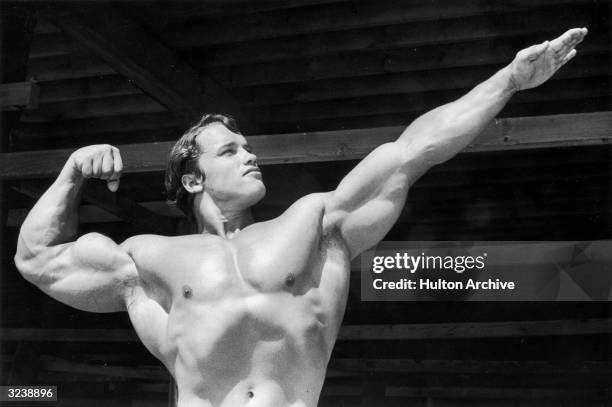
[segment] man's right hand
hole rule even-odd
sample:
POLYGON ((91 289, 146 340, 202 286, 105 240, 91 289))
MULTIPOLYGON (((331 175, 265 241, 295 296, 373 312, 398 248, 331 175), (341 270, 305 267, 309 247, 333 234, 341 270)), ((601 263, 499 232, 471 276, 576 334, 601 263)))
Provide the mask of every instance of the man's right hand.
POLYGON ((118 148, 105 144, 103 145, 93 145, 81 148, 73 153, 70 158, 72 168, 80 174, 84 178, 95 178, 107 180, 107 185, 110 191, 115 192, 119 186, 119 181, 123 168, 122 160, 118 148))

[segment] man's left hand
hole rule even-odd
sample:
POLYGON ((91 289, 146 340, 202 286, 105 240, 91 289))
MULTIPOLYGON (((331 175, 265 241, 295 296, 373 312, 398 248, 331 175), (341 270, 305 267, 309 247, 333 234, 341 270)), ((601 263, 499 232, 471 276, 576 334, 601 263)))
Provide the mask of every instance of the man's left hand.
POLYGON ((545 42, 519 51, 510 66, 513 84, 517 90, 529 89, 538 86, 547 80, 562 66, 574 57, 576 54, 575 46, 581 42, 588 33, 587 28, 575 28, 569 30, 559 37, 551 41, 545 41, 545 42))

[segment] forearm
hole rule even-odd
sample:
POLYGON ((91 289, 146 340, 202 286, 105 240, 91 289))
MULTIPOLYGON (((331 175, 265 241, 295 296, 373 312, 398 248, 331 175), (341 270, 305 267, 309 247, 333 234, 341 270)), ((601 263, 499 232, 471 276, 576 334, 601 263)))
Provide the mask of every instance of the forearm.
POLYGON ((44 253, 47 249, 60 244, 72 241, 76 238, 78 223, 78 213, 81 191, 84 184, 84 180, 80 173, 74 169, 71 157, 63 168, 59 176, 33 207, 23 223, 20 232, 15 259, 20 268, 24 268, 27 260, 32 259, 44 253))
POLYGON ((423 115, 414 121, 402 134, 397 142, 407 149, 411 156, 416 153, 422 155, 420 159, 426 168, 445 161, 449 159, 469 145, 484 128, 500 111, 516 91, 510 71, 509 66, 499 71, 489 79, 477 86, 458 100, 437 108, 423 115))

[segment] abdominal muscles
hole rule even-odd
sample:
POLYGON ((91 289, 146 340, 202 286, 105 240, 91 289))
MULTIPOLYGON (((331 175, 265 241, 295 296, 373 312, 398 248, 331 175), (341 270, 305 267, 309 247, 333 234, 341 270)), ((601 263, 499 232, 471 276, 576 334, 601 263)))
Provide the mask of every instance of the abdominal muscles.
POLYGON ((230 296, 220 301, 197 303, 197 298, 190 299, 188 304, 176 302, 170 314, 169 329, 170 340, 176 343, 178 352, 174 368, 179 394, 179 407, 260 405, 265 406, 316 406, 325 375, 325 370, 333 344, 328 343, 329 331, 326 314, 317 299, 318 293, 314 289, 304 295, 296 296, 288 292, 254 293, 242 296, 230 296))

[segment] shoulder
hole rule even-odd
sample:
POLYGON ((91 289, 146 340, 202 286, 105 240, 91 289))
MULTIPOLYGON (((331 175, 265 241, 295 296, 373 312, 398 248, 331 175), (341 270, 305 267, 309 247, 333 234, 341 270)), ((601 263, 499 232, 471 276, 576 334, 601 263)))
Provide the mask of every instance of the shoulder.
POLYGON ((136 253, 136 252, 150 248, 158 248, 168 244, 173 237, 149 234, 143 234, 130 237, 120 244, 121 248, 126 252, 131 255, 136 253))
POLYGON ((329 211, 330 201, 333 197, 333 192, 321 192, 309 194, 299 199, 290 206, 281 217, 292 218, 301 218, 306 217, 319 224, 321 227, 324 234, 332 231, 338 225, 337 216, 329 211))

